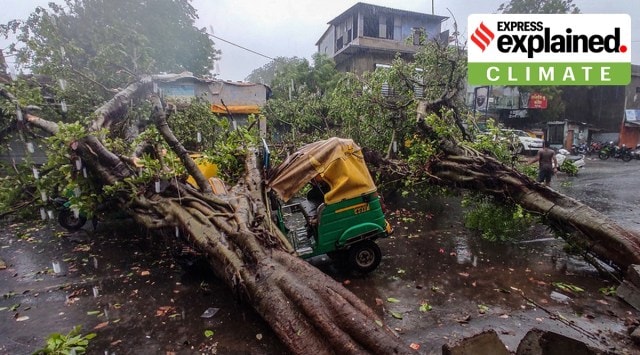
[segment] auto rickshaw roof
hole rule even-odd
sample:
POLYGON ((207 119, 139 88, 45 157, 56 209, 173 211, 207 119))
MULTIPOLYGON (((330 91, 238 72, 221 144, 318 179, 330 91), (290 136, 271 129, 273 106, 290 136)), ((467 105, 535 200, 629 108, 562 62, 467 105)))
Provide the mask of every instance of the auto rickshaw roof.
POLYGON ((376 187, 365 163, 361 148, 350 139, 345 139, 335 137, 305 145, 272 170, 267 181, 267 186, 276 193, 279 198, 286 202, 307 183, 317 176, 329 185, 330 189, 324 196, 325 202, 329 204, 356 197, 375 191, 376 187))

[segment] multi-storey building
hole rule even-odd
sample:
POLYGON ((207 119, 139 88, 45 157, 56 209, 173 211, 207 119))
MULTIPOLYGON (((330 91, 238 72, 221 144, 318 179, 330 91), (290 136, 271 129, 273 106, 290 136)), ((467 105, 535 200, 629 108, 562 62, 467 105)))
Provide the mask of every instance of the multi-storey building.
POLYGON ((334 60, 339 71, 361 74, 373 70, 377 67, 390 65, 397 55, 410 61, 424 41, 435 39, 448 42, 448 31, 442 32, 441 25, 447 17, 402 10, 362 3, 357 3, 327 23, 330 25, 316 44, 319 53, 325 54, 334 60))

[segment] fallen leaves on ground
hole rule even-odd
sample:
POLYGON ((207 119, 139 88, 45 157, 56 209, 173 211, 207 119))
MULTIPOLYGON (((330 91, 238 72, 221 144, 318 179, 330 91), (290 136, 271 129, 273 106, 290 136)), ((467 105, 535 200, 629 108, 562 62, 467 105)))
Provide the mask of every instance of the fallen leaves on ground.
POLYGON ((485 314, 489 309, 489 307, 485 305, 481 304, 478 304, 477 306, 479 314, 485 314))
POLYGON ((156 316, 165 316, 170 313, 175 313, 175 307, 171 306, 160 306, 156 311, 156 316))
POLYGON ((82 244, 77 246, 73 249, 73 252, 87 252, 91 250, 91 246, 86 244, 82 244))
POLYGON ((100 323, 93 328, 95 330, 96 330, 106 327, 109 323, 109 321, 105 321, 105 322, 100 323))

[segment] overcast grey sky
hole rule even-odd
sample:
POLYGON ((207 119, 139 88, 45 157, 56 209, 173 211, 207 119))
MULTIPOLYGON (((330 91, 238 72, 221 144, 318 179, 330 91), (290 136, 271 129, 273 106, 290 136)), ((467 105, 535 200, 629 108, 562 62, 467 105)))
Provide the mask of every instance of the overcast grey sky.
MULTIPOLYGON (((193 6, 197 9, 199 17, 197 26, 212 29, 214 35, 270 57, 290 57, 294 56, 308 58, 317 50, 315 43, 327 28, 327 22, 331 20, 357 2, 340 0, 192 0, 193 6)), ((474 13, 494 13, 503 0, 369 0, 363 2, 405 10, 430 13, 433 5, 436 15, 449 16, 454 15, 460 31, 465 39, 467 16, 474 13)), ((218 78, 226 80, 243 80, 252 70, 260 67, 271 60, 244 50, 214 38, 216 48, 222 50, 221 60, 215 65, 218 78)), ((640 3, 636 0, 573 0, 583 13, 625 13, 631 15, 632 25, 632 62, 640 65, 640 3)), ((0 0, 0 23, 5 23, 12 18, 24 19, 38 6, 44 6, 52 0, 0 0)), ((443 23, 443 29, 453 29, 453 18, 443 23)), ((9 42, 0 38, 0 48, 5 48, 9 42)))

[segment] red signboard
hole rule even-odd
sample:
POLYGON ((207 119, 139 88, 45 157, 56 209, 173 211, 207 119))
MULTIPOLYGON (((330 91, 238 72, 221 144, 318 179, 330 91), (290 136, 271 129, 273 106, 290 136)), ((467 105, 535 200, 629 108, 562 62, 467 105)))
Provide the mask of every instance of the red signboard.
POLYGON ((543 95, 538 93, 532 93, 529 98, 528 107, 528 108, 533 109, 546 109, 547 107, 547 100, 546 96, 543 95))

